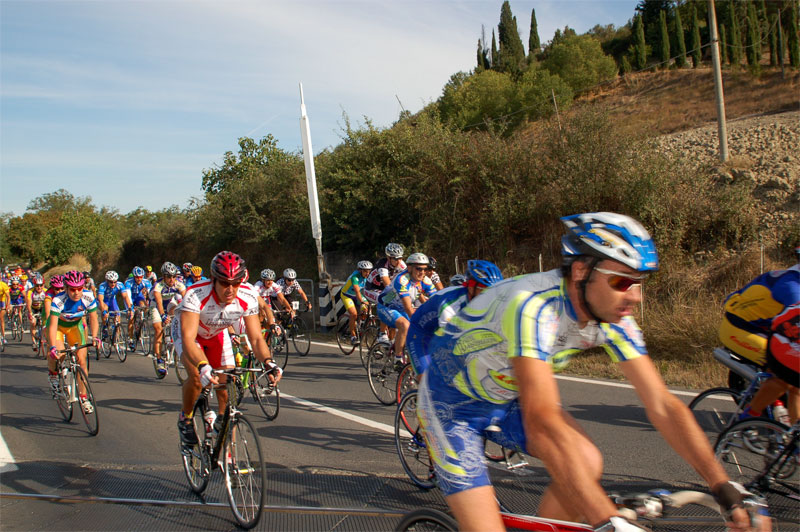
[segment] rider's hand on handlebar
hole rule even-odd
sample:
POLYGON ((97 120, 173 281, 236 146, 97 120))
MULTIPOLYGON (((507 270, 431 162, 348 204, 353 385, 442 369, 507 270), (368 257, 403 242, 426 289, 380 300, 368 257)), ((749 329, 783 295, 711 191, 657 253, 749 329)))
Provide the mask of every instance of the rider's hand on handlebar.
POLYGON ((102 341, 101 337, 94 337, 93 340, 94 345, 99 349, 102 349, 102 341))
POLYGON ((766 504, 749 492, 742 485, 729 481, 713 487, 712 492, 720 506, 721 513, 729 529, 734 532, 769 532, 771 528, 771 521, 766 510, 766 504))
POLYGON ((214 375, 213 371, 211 367, 208 363, 204 363, 199 369, 199 373, 201 385, 204 388, 212 384, 217 385, 219 382, 218 376, 214 375))
POLYGON ((268 377, 272 385, 281 380, 283 372, 282 368, 273 362, 269 361, 265 363, 265 368, 269 373, 268 377))
POLYGON ((55 346, 51 346, 49 353, 50 358, 57 359, 58 357, 58 348, 55 346))

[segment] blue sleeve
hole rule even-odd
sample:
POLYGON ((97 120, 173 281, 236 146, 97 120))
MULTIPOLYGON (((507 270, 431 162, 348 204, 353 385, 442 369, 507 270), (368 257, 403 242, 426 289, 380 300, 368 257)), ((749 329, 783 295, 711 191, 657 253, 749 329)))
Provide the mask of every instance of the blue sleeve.
POLYGON ((430 364, 430 356, 428 353, 428 345, 438 327, 438 321, 439 307, 445 298, 436 296, 433 296, 416 310, 410 318, 409 330, 407 334, 407 343, 410 361, 415 371, 418 375, 422 374, 430 364))
POLYGON ((794 305, 800 302, 800 272, 789 270, 773 285, 771 292, 774 299, 782 304, 786 307, 794 305))

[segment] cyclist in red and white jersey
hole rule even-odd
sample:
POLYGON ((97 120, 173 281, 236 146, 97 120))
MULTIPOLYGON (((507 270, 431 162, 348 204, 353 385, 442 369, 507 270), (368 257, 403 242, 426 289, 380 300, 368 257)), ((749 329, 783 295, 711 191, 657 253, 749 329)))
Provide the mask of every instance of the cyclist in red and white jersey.
MULTIPOLYGON (((275 282, 276 273, 272 270, 267 268, 261 271, 260 280, 253 285, 269 309, 270 316, 273 309, 279 310, 278 303, 293 315, 293 309, 283 294, 282 290, 275 282)), ((274 316, 271 322, 274 323, 274 316)))
MULTIPOLYGON (((181 333, 175 340, 175 346, 183 361, 189 376, 183 385, 182 410, 179 417, 178 424, 182 445, 188 447, 197 444, 197 439, 191 419, 193 406, 203 387, 213 384, 219 384, 221 380, 211 370, 234 368, 235 361, 227 328, 244 318, 245 331, 256 356, 272 372, 271 380, 279 381, 282 373, 279 367, 273 363, 269 349, 262 335, 258 314, 259 310, 258 295, 254 287, 246 282, 247 276, 245 261, 237 254, 223 250, 212 259, 210 270, 210 280, 194 284, 186 292, 178 309, 181 333)), ((221 409, 227 403, 227 391, 223 388, 216 391, 221 409)))

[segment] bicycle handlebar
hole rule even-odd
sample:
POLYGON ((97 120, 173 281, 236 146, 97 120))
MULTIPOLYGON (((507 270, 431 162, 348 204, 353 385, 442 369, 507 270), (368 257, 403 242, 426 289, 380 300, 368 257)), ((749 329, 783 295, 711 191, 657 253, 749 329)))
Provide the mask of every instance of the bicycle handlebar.
POLYGON ((94 345, 93 343, 89 343, 87 344, 70 346, 58 351, 58 353, 64 353, 76 351, 85 348, 89 347, 93 347, 94 345))

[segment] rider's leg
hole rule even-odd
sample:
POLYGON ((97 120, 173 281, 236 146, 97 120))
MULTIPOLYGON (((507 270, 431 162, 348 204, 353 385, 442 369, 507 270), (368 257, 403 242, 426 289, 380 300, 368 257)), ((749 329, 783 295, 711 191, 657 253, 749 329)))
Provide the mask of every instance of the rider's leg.
POLYGON ((395 327, 397 331, 394 339, 395 353, 395 357, 402 356, 403 350, 405 346, 406 337, 409 327, 409 320, 403 317, 399 317, 395 322, 395 327))
POLYGON ((453 494, 446 497, 446 501, 452 512, 458 522, 460 530, 471 531, 506 531, 501 519, 494 489, 491 485, 477 487, 453 494))

